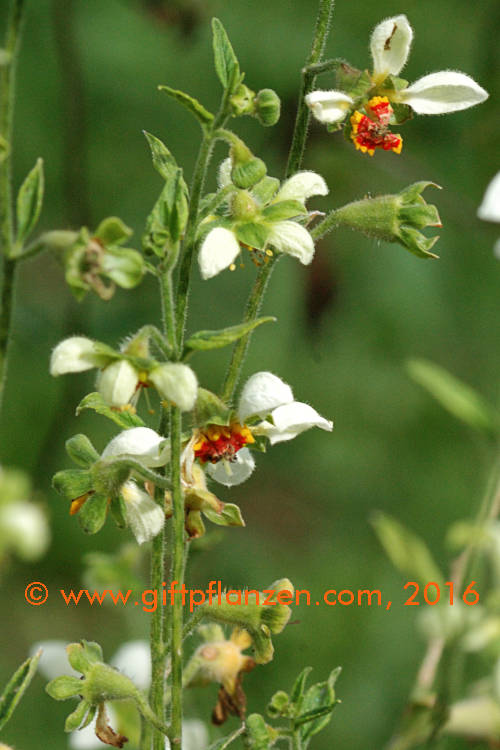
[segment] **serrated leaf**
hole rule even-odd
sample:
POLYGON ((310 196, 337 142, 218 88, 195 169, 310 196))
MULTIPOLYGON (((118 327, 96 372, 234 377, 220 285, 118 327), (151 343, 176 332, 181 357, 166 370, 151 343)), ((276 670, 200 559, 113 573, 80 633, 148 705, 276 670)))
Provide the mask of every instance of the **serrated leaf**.
POLYGON ((245 523, 241 514, 241 511, 237 505, 229 503, 226 503, 220 513, 210 509, 204 509, 202 512, 211 522, 221 526, 229 526, 244 527, 245 523))
POLYGON ((498 435, 500 420, 497 412, 481 395, 469 386, 465 384, 443 368, 429 361, 421 359, 407 362, 407 369, 413 380, 423 387, 450 413, 473 428, 494 436, 498 435))
POLYGON ((27 659, 16 671, 7 684, 0 698, 0 732, 12 715, 14 711, 24 694, 35 674, 42 651, 40 649, 34 656, 27 659))
POLYGON ((181 104, 193 114, 203 127, 211 124, 214 118, 214 117, 199 101, 182 91, 174 89, 166 85, 162 85, 158 87, 160 91, 164 91, 169 96, 177 101, 181 104))
POLYGON ((224 89, 232 91, 239 81, 240 77, 240 71, 239 64, 227 34, 222 24, 218 18, 213 18, 212 22, 213 40, 214 59, 217 75, 224 89))
POLYGON ((100 393, 94 392, 89 394, 81 401, 76 410, 77 417, 83 409, 92 409, 99 414, 108 418, 123 429, 140 426, 144 426, 144 422, 139 416, 128 411, 114 411, 104 400, 100 393))
POLYGON ((307 212, 304 206, 300 201, 292 200, 286 200, 273 203, 262 210, 261 215, 267 221, 274 222, 281 221, 297 217, 306 215, 307 212))
POLYGON ((389 558, 395 567, 406 576, 410 576, 422 584, 426 584, 432 581, 441 586, 443 582, 443 577, 424 541, 393 518, 381 512, 377 512, 371 522, 379 540, 389 558))
POLYGON ((164 143, 160 139, 146 131, 143 131, 151 150, 153 165, 158 172, 165 180, 169 180, 178 167, 174 157, 164 143))
POLYGON ((42 159, 38 159, 34 167, 27 176, 20 188, 17 198, 16 210, 17 224, 16 244, 20 249, 36 224, 40 215, 43 200, 44 186, 44 182, 43 163, 42 159))
POLYGON ((186 343, 186 350, 207 350, 219 348, 229 345, 238 340, 260 325, 267 322, 275 322, 277 319, 271 316, 265 316, 252 321, 240 324, 215 331, 200 331, 192 335, 186 343))

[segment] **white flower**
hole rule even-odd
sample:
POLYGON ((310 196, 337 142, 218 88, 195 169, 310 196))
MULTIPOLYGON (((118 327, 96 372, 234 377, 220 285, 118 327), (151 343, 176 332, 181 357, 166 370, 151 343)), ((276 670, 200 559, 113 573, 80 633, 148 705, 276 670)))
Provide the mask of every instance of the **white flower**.
MULTIPOLYGON (((412 29, 405 15, 399 15, 384 20, 376 26, 371 35, 370 46, 373 63, 373 70, 371 78, 375 91, 367 92, 370 97, 378 93, 377 88, 382 87, 381 94, 390 101, 407 104, 418 114, 443 114, 465 109, 480 103, 488 97, 488 93, 470 77, 464 73, 450 70, 433 73, 422 77, 406 88, 398 91, 388 89, 382 85, 388 76, 398 76, 406 63, 410 50, 413 34, 412 29)), ((344 91, 312 91, 305 99, 313 114, 320 122, 327 123, 339 122, 343 120, 349 107, 349 98, 344 91)))
POLYGON ((231 266, 240 252, 239 242, 233 232, 222 227, 216 227, 209 232, 202 243, 199 254, 199 262, 200 272, 203 279, 212 278, 223 270, 231 266))
POLYGON ((4 503, 0 507, 0 548, 5 547, 13 551, 22 559, 28 562, 36 560, 43 556, 50 543, 50 533, 47 519, 41 508, 35 504, 23 500, 4 503))
MULTIPOLYGON (((494 222, 500 222, 500 172, 498 172, 489 184, 486 190, 481 204, 477 212, 478 217, 483 220, 494 222)), ((494 244, 494 253, 496 257, 500 259, 500 239, 494 244)))
POLYGON ((126 360, 117 360, 110 364, 100 373, 97 384, 98 389, 106 403, 112 406, 121 406, 126 404, 130 401, 136 390, 139 382, 139 375, 136 369, 126 360))
MULTIPOLYGON (((151 678, 151 664, 149 644, 144 640, 136 640, 124 643, 110 660, 110 664, 133 680, 138 688, 145 691, 149 689, 151 678)), ((74 676, 78 676, 77 672, 72 669, 68 662, 66 654, 66 642, 59 640, 41 641, 33 645, 30 652, 33 656, 40 648, 42 652, 39 664, 40 671, 46 678, 51 680, 63 673, 74 676)), ((208 734, 205 724, 198 720, 185 720, 182 725, 183 746, 184 750, 199 750, 206 747, 209 741, 208 734)), ((103 747, 103 743, 95 736, 95 720, 85 728, 72 732, 69 737, 69 747, 73 750, 97 750, 103 747)), ((111 725, 116 726, 118 722, 112 706, 108 703, 106 707, 111 725)), ((165 750, 170 750, 170 744, 167 738, 165 744, 165 750)))
POLYGON ((168 445, 164 438, 159 435, 152 429, 145 427, 135 427, 121 432, 111 440, 105 448, 101 456, 103 459, 120 458, 128 458, 136 460, 145 466, 150 468, 163 466, 168 460, 168 445))
POLYGON ((81 372, 101 365, 103 358, 96 351, 95 342, 85 337, 75 336, 66 339, 59 343, 54 349, 51 356, 50 367, 50 371, 51 375, 56 376, 67 373, 81 372))
POLYGON ((128 480, 122 486, 120 492, 122 497, 125 502, 125 509, 127 522, 139 545, 150 541, 160 532, 164 525, 165 521, 165 514, 163 510, 151 497, 148 493, 138 487, 138 485, 132 480, 128 480))
POLYGON ((180 363, 167 363, 158 366, 152 370, 149 375, 149 379, 156 387, 161 397, 175 404, 183 411, 189 411, 193 408, 196 401, 198 390, 198 384, 196 376, 192 369, 187 365, 180 363))

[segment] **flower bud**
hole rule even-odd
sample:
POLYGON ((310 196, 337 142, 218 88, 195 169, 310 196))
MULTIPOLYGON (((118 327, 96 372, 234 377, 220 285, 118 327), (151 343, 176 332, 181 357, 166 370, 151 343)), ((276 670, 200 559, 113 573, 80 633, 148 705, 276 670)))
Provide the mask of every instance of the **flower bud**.
POLYGON ((99 374, 97 387, 105 402, 111 406, 122 406, 126 404, 130 401, 136 390, 139 380, 139 375, 135 368, 126 360, 116 360, 110 364, 99 374))
POLYGON ((231 203, 231 212, 233 217, 238 220, 247 222, 252 219, 253 219, 257 211, 257 204, 249 192, 245 190, 238 190, 236 194, 233 197, 231 203))
POLYGON ((242 189, 252 188, 255 185, 266 175, 267 169, 265 163, 259 158, 253 157, 245 161, 234 165, 231 174, 232 183, 242 189))
POLYGON ((275 743, 279 736, 279 732, 272 727, 266 724, 263 718, 260 714, 251 714, 246 721, 246 730, 244 743, 247 750, 263 750, 271 747, 275 743))
POLYGON ((246 115, 253 115, 255 110, 254 100, 255 102, 255 93, 244 84, 240 84, 237 88, 235 92, 230 98, 230 103, 232 114, 234 117, 246 115))
POLYGON ((271 89, 264 89, 259 91, 254 101, 255 109, 255 115, 261 124, 266 127, 275 125, 278 121, 280 117, 281 104, 280 99, 276 93, 271 89))
POLYGON ((441 223, 437 208, 433 205, 428 205, 420 195, 427 186, 440 187, 433 183, 422 181, 409 186, 398 194, 365 199, 348 204, 335 211, 334 217, 338 225, 345 225, 362 232, 368 236, 389 242, 397 242, 414 254, 423 258, 438 258, 430 250, 437 241, 438 237, 427 238, 419 230, 427 226, 441 227, 441 223))
POLYGON ((195 404, 198 392, 198 385, 196 375, 190 367, 181 363, 166 363, 158 366, 149 372, 149 380, 154 384, 162 398, 173 403, 183 411, 188 411, 192 410, 195 404))
POLYGON ((287 715, 290 704, 290 700, 288 695, 284 690, 280 690, 273 695, 267 708, 267 712, 272 718, 276 718, 287 715))
POLYGON ((107 363, 110 360, 103 355, 98 353, 96 349, 96 342, 88 338, 80 336, 75 336, 66 339, 59 343, 54 349, 51 356, 50 367, 50 371, 51 375, 56 376, 67 373, 81 372, 95 367, 99 367, 107 363))

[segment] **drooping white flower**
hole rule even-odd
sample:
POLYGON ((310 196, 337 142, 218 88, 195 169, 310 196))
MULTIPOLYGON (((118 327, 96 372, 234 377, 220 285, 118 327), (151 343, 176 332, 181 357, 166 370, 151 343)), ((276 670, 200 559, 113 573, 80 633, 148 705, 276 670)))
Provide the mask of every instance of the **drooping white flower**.
MULTIPOLYGON (((483 220, 500 223, 500 172, 498 172, 489 184, 486 190, 482 201, 477 213, 478 217, 483 220)), ((500 239, 494 244, 494 253, 496 257, 500 259, 500 239)))
POLYGON ((52 352, 50 363, 50 375, 57 376, 68 373, 81 372, 90 369, 101 366, 103 358, 96 350, 96 342, 86 337, 78 336, 74 336, 61 341, 52 352))
POLYGON ((144 427, 135 427, 121 432, 112 439, 105 448, 102 454, 102 459, 121 458, 128 458, 136 460, 145 466, 151 468, 163 466, 168 460, 169 454, 168 445, 164 438, 150 428, 144 427))
POLYGON ((99 375, 97 383, 98 390, 108 405, 115 406, 121 406, 127 404, 133 396, 139 383, 139 375, 136 369, 126 360, 118 360, 108 365, 99 375))
POLYGON ((136 539, 139 545, 151 541, 160 532, 164 525, 165 521, 165 514, 163 510, 151 497, 148 493, 138 487, 138 485, 132 480, 128 480, 121 487, 120 493, 125 503, 125 513, 128 524, 136 539))
POLYGON ((156 387, 161 397, 173 403, 183 411, 189 411, 193 408, 196 401, 198 390, 198 382, 195 374, 189 366, 181 363, 166 363, 160 365, 149 372, 149 379, 156 387))

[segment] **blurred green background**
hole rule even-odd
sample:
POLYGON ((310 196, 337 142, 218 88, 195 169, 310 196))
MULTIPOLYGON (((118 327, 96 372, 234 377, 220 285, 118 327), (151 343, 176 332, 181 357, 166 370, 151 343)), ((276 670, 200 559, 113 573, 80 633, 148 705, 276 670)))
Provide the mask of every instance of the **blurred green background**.
MULTIPOLYGON (((383 17, 406 12, 416 34, 404 76, 411 81, 433 70, 456 69, 469 73, 490 92, 490 100, 476 108, 444 117, 421 117, 403 127, 403 154, 378 153, 371 159, 314 123, 303 167, 321 172, 332 194, 309 205, 323 210, 369 194, 394 192, 419 179, 433 180, 445 189, 425 194, 439 209, 443 223, 437 261, 422 262, 395 245, 380 244, 348 231, 339 231, 319 244, 314 264, 307 269, 287 258, 277 266, 263 310, 279 320, 255 333, 245 371, 272 370, 293 386, 296 399, 308 401, 336 423, 332 435, 313 431, 258 457, 258 470, 246 484, 220 495, 240 504, 248 526, 225 532, 222 543, 193 555, 188 582, 195 588, 219 577, 233 587, 264 587, 282 575, 317 595, 330 588, 380 588, 393 603, 392 609, 303 606, 293 616, 295 623, 275 638, 275 661, 245 677, 250 711, 262 712, 275 689, 288 689, 302 666, 313 665, 316 680, 325 679, 331 667, 343 665, 337 692, 342 701, 329 728, 312 742, 317 750, 383 747, 400 715, 424 647, 417 633, 415 608, 404 607, 403 579, 390 568, 368 521, 374 509, 385 509, 424 537, 443 567, 451 557, 442 539, 450 522, 471 515, 480 500, 492 456, 487 446, 450 417, 410 381, 403 366, 407 357, 422 356, 436 361, 498 403, 500 267, 491 250, 500 228, 480 222, 475 215, 486 185, 499 168, 498 0, 401 0, 351 2, 338 0, 326 55, 344 57, 360 68, 369 67, 368 34, 383 17)), ((155 89, 160 82, 187 90, 212 109, 221 93, 212 65, 210 17, 217 14, 226 26, 251 89, 274 88, 282 98, 282 119, 274 129, 262 129, 255 120, 234 121, 234 125, 275 176, 282 175, 295 113, 300 69, 309 50, 316 9, 315 0, 175 0, 30 0, 19 72, 15 145, 15 177, 18 185, 39 155, 45 159, 46 197, 40 230, 95 225, 105 216, 120 215, 134 230, 138 248, 145 218, 160 189, 141 129, 162 137, 190 177, 199 138, 198 127, 183 110, 155 89)), ((156 287, 151 277, 133 292, 119 291, 109 304, 90 296, 78 305, 64 285, 61 270, 52 258, 41 257, 21 267, 5 406, 0 429, 1 463, 26 468, 45 498, 54 536, 48 555, 34 566, 12 562, 0 581, 0 685, 5 681, 35 641, 48 638, 99 640, 109 657, 124 640, 148 636, 149 614, 110 607, 67 608, 56 594, 58 588, 80 588, 84 551, 112 551, 130 537, 109 523, 101 534, 86 538, 50 485, 52 473, 71 464, 64 452, 64 440, 83 430, 101 450, 114 429, 96 414, 74 415, 75 405, 93 386, 93 373, 51 380, 47 370, 50 351, 62 337, 78 332, 114 345, 145 323, 159 321, 156 287), (29 607, 22 593, 31 580, 45 581, 51 593, 44 607, 29 607)), ((43 691, 44 681, 38 676, 1 738, 19 750, 68 747, 62 728, 69 704, 56 704, 43 691)), ((195 272, 189 331, 237 323, 256 269, 249 267, 202 283, 195 272)), ((216 389, 221 381, 228 352, 197 356, 192 360, 202 384, 216 389)), ((187 715, 208 718, 217 691, 215 686, 188 695, 187 715)), ((214 186, 215 165, 226 153, 219 144, 209 186, 214 186)), ((319 87, 328 88, 332 81, 324 76, 319 87)), ((3 22, 8 2, 1 0, 3 22)))

